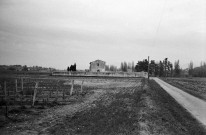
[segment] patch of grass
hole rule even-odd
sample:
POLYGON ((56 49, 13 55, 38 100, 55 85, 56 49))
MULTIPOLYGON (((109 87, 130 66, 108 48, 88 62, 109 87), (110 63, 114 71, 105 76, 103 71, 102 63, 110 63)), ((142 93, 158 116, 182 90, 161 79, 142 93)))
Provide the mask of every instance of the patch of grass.
POLYGON ((72 116, 68 116, 60 123, 49 129, 50 134, 91 134, 98 135, 104 134, 108 134, 112 135, 117 134, 131 134, 129 135, 138 134, 153 134, 192 135, 201 135, 206 134, 204 127, 195 119, 181 106, 154 81, 148 82, 142 79, 142 85, 133 93, 125 92, 120 91, 119 93, 109 95, 113 99, 111 103, 105 105, 104 103, 107 98, 104 98, 94 103, 96 107, 90 109, 90 110, 79 112, 72 116), (146 83, 146 85, 143 84, 146 83))
POLYGON ((197 81, 195 78, 191 79, 171 78, 160 78, 163 80, 171 85, 172 85, 192 95, 196 97, 206 101, 206 92, 205 90, 206 86, 206 82, 203 80, 201 80, 197 78, 197 81))
POLYGON ((152 98, 158 106, 161 111, 158 111, 156 115, 160 116, 161 121, 156 121, 158 120, 154 121, 158 124, 158 122, 159 122, 167 128, 170 132, 174 134, 193 135, 204 135, 206 134, 206 130, 205 129, 189 112, 176 102, 177 101, 173 98, 164 90, 153 80, 152 79, 149 83, 151 90, 147 91, 153 96, 151 96, 152 98))
POLYGON ((60 129, 62 134, 67 132, 75 134, 118 134, 116 133, 130 134, 137 129, 138 129, 138 124, 134 124, 139 122, 138 121, 138 111, 141 94, 145 92, 142 89, 136 90, 134 94, 128 93, 120 93, 122 92, 115 94, 111 95, 113 96, 115 100, 110 104, 106 106, 102 104, 102 100, 96 102, 96 107, 84 112, 79 112, 74 115, 75 116, 70 117, 68 116, 64 121, 64 122, 51 129, 50 128, 50 133, 55 134, 59 134, 60 129))

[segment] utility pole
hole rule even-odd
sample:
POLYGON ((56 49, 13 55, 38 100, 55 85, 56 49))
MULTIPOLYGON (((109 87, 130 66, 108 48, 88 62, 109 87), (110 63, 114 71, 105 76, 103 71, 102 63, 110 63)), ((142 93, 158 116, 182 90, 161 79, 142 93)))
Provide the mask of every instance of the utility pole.
POLYGON ((149 79, 149 55, 148 57, 148 81, 149 79))
POLYGON ((167 59, 169 58, 165 58, 164 63, 165 63, 164 65, 165 67, 164 66, 165 70, 165 77, 167 77, 167 59))

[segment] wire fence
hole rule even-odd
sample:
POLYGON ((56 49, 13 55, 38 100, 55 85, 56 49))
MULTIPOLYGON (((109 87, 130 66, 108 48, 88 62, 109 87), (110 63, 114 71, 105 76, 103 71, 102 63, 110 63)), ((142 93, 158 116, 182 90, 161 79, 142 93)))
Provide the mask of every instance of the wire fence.
POLYGON ((75 80, 73 79, 68 80, 62 79, 63 80, 57 79, 52 79, 26 78, 20 77, 22 78, 6 78, 0 79, 0 107, 5 106, 7 112, 9 106, 18 105, 22 106, 27 105, 36 106, 34 105, 53 103, 53 102, 58 103, 64 103, 71 102, 70 98, 72 95, 81 94, 82 94, 86 91, 83 91, 83 86, 84 80, 82 80, 81 84, 75 84, 75 80))

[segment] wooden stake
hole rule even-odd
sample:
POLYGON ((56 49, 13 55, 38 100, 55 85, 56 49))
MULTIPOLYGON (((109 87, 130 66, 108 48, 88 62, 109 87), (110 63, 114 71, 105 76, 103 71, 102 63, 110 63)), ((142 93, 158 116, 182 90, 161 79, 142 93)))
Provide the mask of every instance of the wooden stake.
POLYGON ((17 83, 17 79, 15 79, 15 96, 18 90, 17 83))
POLYGON ((149 60, 149 55, 148 58, 148 81, 149 79, 149 67, 150 69, 149 65, 150 67, 149 60))
POLYGON ((24 92, 23 89, 24 91, 23 79, 22 77, 21 80, 21 87, 22 93, 24 96, 24 92))
POLYGON ((83 79, 81 86, 81 93, 83 93, 83 85, 84 81, 83 79))
POLYGON ((51 98, 52 93, 53 89, 51 89, 49 94, 49 98, 51 98))
POLYGON ((46 102, 46 106, 47 106, 49 99, 49 95, 47 95, 46 102))
POLYGON ((6 107, 6 111, 5 114, 7 118, 8 116, 8 111, 7 98, 7 94, 6 81, 4 81, 4 87, 5 97, 6 107))
POLYGON ((63 89, 63 101, 65 98, 65 89, 63 89))
POLYGON ((24 88, 23 83, 23 78, 21 78, 21 91, 22 91, 21 94, 22 92, 21 99, 21 106, 23 106, 23 100, 24 93, 23 89, 24 90, 23 86, 24 88))
POLYGON ((58 85, 56 91, 56 99, 55 99, 57 102, 58 98, 58 92, 59 86, 59 82, 56 84, 58 85))
POLYGON ((37 90, 38 86, 38 82, 36 82, 34 90, 33 100, 32 105, 33 108, 34 106, 34 105, 36 98, 37 90))
POLYGON ((74 80, 72 80, 71 91, 70 89, 70 94, 71 96, 73 92, 74 80))
POLYGON ((4 87, 5 99, 7 98, 7 90, 6 85, 6 81, 4 81, 4 87))
POLYGON ((15 79, 15 85, 14 98, 16 102, 17 100, 17 88, 18 90, 17 85, 17 79, 15 79))

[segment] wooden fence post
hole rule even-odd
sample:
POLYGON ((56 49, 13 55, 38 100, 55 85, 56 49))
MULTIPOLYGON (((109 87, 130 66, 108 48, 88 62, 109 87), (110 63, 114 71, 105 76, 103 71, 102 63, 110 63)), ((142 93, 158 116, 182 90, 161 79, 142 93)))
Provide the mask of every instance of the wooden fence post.
POLYGON ((83 93, 83 85, 84 81, 83 79, 81 86, 81 93, 83 93))
POLYGON ((17 94, 18 88, 17 83, 17 79, 15 79, 15 91, 14 95, 15 93, 14 98, 16 102, 17 99, 17 94))
POLYGON ((23 83, 23 78, 21 78, 21 89, 24 96, 24 90, 23 92, 24 88, 24 83, 23 85, 24 81, 23 83))
POLYGON ((17 80, 16 78, 15 81, 15 96, 17 92, 18 91, 17 80))
POLYGON ((8 111, 7 98, 7 94, 6 81, 4 81, 4 87, 5 99, 6 108, 6 112, 5 113, 6 117, 8 117, 8 111))
POLYGON ((36 82, 34 90, 33 100, 32 105, 33 108, 34 106, 34 105, 36 98, 37 90, 38 86, 38 82, 36 82))
POLYGON ((65 89, 63 89, 63 101, 65 98, 65 89))
POLYGON ((48 101, 49 95, 47 93, 45 101, 46 107, 48 103, 48 101))
POLYGON ((50 99, 53 91, 53 90, 52 88, 49 93, 49 97, 50 99))
POLYGON ((57 102, 58 98, 58 94, 59 84, 59 80, 57 84, 56 95, 56 99, 55 99, 57 102))
POLYGON ((73 92, 74 80, 72 80, 71 91, 70 89, 70 94, 71 96, 73 92))
POLYGON ((23 106, 23 99, 24 93, 23 88, 24 90, 23 86, 24 88, 23 83, 23 78, 21 78, 21 91, 22 95, 21 96, 21 106, 23 106))
POLYGON ((58 99, 58 88, 56 91, 56 102, 58 99))

